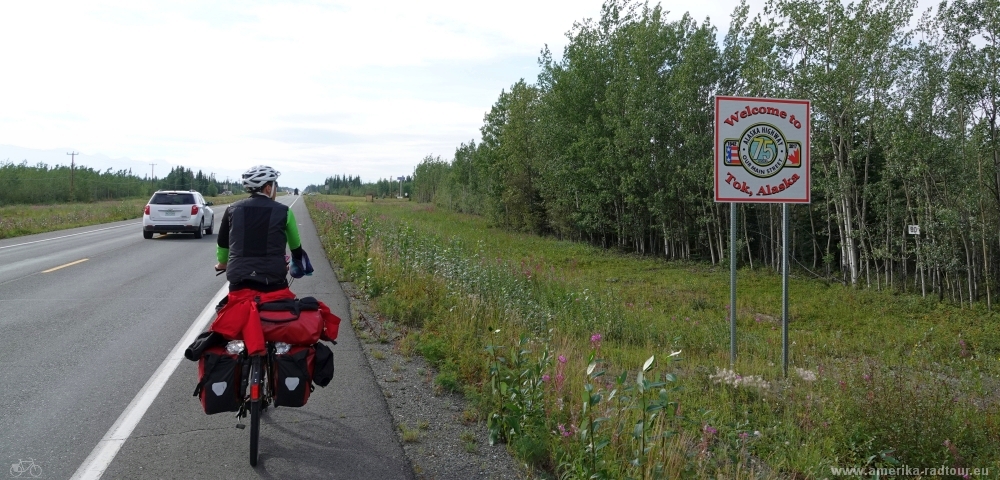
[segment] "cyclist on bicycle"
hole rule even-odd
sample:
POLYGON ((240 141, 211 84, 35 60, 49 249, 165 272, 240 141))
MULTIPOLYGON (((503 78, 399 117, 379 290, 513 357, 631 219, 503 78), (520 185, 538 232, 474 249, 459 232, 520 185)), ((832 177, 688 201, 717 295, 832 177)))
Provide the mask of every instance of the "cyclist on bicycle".
POLYGON ((269 166, 255 166, 242 175, 244 189, 250 193, 250 197, 236 202, 227 208, 222 220, 218 235, 217 260, 216 270, 225 270, 230 284, 230 294, 210 329, 231 338, 243 337, 249 355, 264 352, 264 340, 257 312, 257 303, 296 298, 289 289, 285 274, 289 269, 293 279, 311 274, 313 270, 301 244, 294 214, 289 207, 274 200, 278 191, 277 177, 281 174, 269 166), (291 249, 291 266, 286 268, 285 245, 291 249))
POLYGON ((223 217, 217 238, 217 270, 225 270, 232 291, 248 288, 262 292, 271 292, 287 288, 285 249, 286 242, 291 251, 291 273, 294 278, 301 278, 305 272, 302 249, 294 213, 287 206, 275 201, 278 189, 277 177, 281 174, 269 166, 255 166, 243 174, 243 187, 252 195, 248 198, 237 202, 228 207, 223 217))

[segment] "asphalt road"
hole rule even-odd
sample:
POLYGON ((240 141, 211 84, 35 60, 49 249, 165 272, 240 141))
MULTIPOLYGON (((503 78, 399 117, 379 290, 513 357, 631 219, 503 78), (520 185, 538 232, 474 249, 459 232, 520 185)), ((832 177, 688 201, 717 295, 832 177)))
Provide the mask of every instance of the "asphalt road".
MULTIPOLYGON (((73 476, 127 409, 209 303, 227 284, 213 273, 216 235, 195 239, 189 235, 158 235, 151 240, 142 239, 140 221, 132 220, 0 241, 0 460, 8 476, 32 463, 42 468, 40 478, 59 479, 73 476)), ((104 479, 131 478, 414 478, 395 433, 388 410, 350 324, 349 305, 323 252, 304 204, 292 195, 278 200, 294 206, 304 246, 316 267, 315 275, 295 281, 291 288, 299 297, 314 296, 328 304, 343 321, 335 351, 336 371, 332 384, 313 392, 306 407, 269 409, 262 420, 259 466, 248 466, 249 429, 237 429, 233 414, 205 415, 193 392, 197 378, 197 364, 183 359, 145 410, 137 424, 105 465, 104 479)), ((225 207, 216 205, 216 232, 225 207)), ((20 478, 32 478, 27 470, 20 478)))

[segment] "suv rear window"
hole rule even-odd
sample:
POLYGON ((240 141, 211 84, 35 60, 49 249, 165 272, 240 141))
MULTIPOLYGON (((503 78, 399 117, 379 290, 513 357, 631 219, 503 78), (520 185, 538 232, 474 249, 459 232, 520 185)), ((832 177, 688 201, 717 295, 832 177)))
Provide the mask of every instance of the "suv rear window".
POLYGON ((149 204, 160 205, 188 205, 195 204, 195 202, 193 194, 187 193, 155 193, 149 204))

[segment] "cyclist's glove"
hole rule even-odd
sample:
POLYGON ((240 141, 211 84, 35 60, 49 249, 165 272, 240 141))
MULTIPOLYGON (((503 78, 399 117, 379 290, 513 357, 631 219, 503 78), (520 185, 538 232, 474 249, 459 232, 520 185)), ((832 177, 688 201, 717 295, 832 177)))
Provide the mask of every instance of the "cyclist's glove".
POLYGON ((291 261, 290 270, 291 276, 296 279, 301 278, 304 276, 311 276, 314 270, 306 253, 303 251, 300 259, 293 258, 291 261))
POLYGON ((302 255, 302 261, 304 268, 304 273, 306 276, 310 276, 314 273, 314 269, 311 263, 307 254, 303 250, 302 255))

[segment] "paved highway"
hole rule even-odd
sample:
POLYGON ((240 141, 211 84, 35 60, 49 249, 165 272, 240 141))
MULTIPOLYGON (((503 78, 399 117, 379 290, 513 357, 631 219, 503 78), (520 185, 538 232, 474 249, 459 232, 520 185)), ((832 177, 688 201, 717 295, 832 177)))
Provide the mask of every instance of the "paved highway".
MULTIPOLYGON (((209 305, 228 285, 213 273, 216 236, 167 235, 144 241, 138 219, 0 241, 0 461, 0 465, 40 465, 42 478, 84 478, 103 471, 103 478, 414 478, 394 431, 389 413, 350 325, 347 299, 323 253, 315 229, 299 196, 279 197, 280 202, 293 205, 305 248, 315 262, 316 274, 294 282, 292 289, 299 296, 316 296, 344 320, 335 352, 336 374, 330 387, 315 389, 306 407, 269 409, 262 420, 259 467, 248 466, 249 429, 239 430, 232 414, 205 415, 193 393, 197 377, 197 363, 184 360, 178 363, 175 349, 209 305)), ((216 232, 225 206, 216 206, 216 232)))

